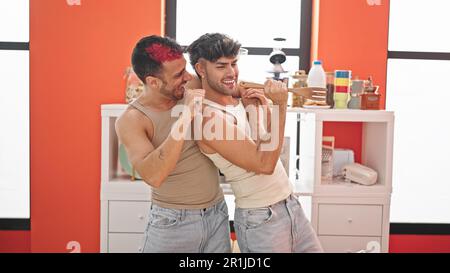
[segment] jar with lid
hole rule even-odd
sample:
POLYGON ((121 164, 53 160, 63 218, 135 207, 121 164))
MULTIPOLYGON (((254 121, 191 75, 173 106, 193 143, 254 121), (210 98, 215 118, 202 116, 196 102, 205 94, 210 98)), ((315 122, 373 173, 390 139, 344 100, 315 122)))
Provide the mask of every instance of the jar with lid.
MULTIPOLYGON (((293 83, 293 88, 302 88, 307 87, 307 80, 308 76, 304 70, 300 70, 298 71, 291 77, 297 80, 293 83)), ((305 101, 305 97, 295 94, 293 94, 292 101, 292 107, 302 107, 305 101)))
POLYGON ((356 78, 351 81, 350 94, 350 99, 348 103, 348 108, 351 109, 360 109, 361 107, 361 96, 363 92, 364 88, 364 80, 360 80, 357 76, 354 77, 356 78))
POLYGON ((326 86, 327 90, 326 99, 327 105, 330 105, 332 109, 333 107, 334 109, 334 72, 326 72, 326 86))

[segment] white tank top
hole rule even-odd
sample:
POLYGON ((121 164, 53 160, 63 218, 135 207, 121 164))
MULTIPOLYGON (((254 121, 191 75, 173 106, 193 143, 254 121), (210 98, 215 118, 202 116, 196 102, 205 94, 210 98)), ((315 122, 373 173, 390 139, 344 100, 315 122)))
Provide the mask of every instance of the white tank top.
MULTIPOLYGON (((251 208, 266 207, 285 199, 293 192, 293 187, 280 160, 279 159, 272 175, 257 174, 246 170, 235 165, 230 162, 217 153, 209 154, 203 153, 209 157, 220 171, 224 174, 226 182, 230 183, 233 192, 235 196, 235 202, 237 207, 242 208, 251 208)), ((206 99, 204 99, 204 104, 230 114, 236 118, 238 127, 248 133, 249 125, 245 109, 241 101, 235 106, 224 106, 206 99)))

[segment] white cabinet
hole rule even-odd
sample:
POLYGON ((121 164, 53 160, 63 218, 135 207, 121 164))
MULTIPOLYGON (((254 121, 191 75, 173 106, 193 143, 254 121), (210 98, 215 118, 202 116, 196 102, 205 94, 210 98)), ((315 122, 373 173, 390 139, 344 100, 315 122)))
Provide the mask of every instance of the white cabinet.
POLYGON ((291 109, 299 113, 300 119, 299 153, 300 163, 299 169, 300 179, 296 182, 297 191, 304 195, 312 196, 312 211, 311 222, 326 252, 356 252, 362 250, 388 252, 389 238, 389 222, 390 201, 392 189, 392 156, 394 121, 394 112, 384 111, 356 110, 338 110, 334 109, 326 110, 291 109), (378 174, 377 183, 371 186, 366 186, 348 182, 336 177, 331 180, 321 179, 323 123, 328 121, 335 122, 357 122, 362 123, 362 132, 361 139, 362 143, 361 159, 360 163, 375 170, 378 174))
POLYGON ((382 205, 370 205, 332 204, 326 204, 322 203, 318 205, 318 234, 322 235, 361 236, 381 236, 382 230, 382 205))
POLYGON ((132 253, 141 252, 143 245, 143 233, 138 233, 134 234, 130 233, 109 233, 108 238, 108 253, 132 253))
POLYGON ((370 248, 370 244, 374 242, 381 245, 381 237, 370 237, 364 236, 366 237, 348 236, 319 236, 319 241, 321 242, 322 246, 327 252, 338 253, 354 253, 358 252, 362 250, 367 250, 369 244, 369 251, 376 251, 376 248, 370 248))
POLYGON ((146 227, 150 205, 151 191, 149 186, 140 180, 132 181, 130 176, 125 175, 119 170, 118 157, 118 141, 114 126, 116 120, 122 113, 126 109, 127 105, 122 104, 118 105, 102 105, 101 111, 102 117, 102 138, 101 179, 101 241, 101 252, 139 252, 142 246, 144 237, 144 231, 146 227))
POLYGON ((145 230, 145 226, 148 221, 148 215, 150 207, 150 202, 144 201, 109 201, 109 232, 130 232, 143 233, 145 230))
MULTIPOLYGON (((326 252, 355 252, 366 249, 368 245, 378 244, 382 252, 388 252, 390 195, 392 190, 391 180, 392 172, 392 142, 394 117, 392 112, 380 111, 346 110, 321 110, 289 109, 286 134, 291 140, 290 149, 290 177, 295 186, 295 193, 301 197, 302 204, 314 227, 326 252), (352 122, 362 122, 363 126, 361 163, 375 169, 378 174, 377 184, 370 186, 363 186, 336 180, 330 182, 321 180, 321 152, 323 121, 352 122), (298 143, 300 152, 299 160, 300 164, 298 181, 295 181, 295 142, 296 126, 291 124, 297 121, 297 116, 300 123, 300 134, 298 143)), ((140 180, 134 181, 118 169, 118 141, 114 127, 116 120, 126 108, 124 103, 114 105, 101 105, 102 121, 101 197, 101 252, 137 252, 141 249, 150 206, 151 190, 149 186, 140 180)), ((229 210, 230 220, 233 220, 234 201, 229 184, 222 185, 229 210)))
MULTIPOLYGON (((101 145, 102 149, 101 166, 101 195, 100 248, 101 252, 139 252, 143 246, 145 229, 148 222, 148 217, 150 208, 151 194, 151 187, 141 180, 132 181, 130 176, 126 174, 120 169, 118 161, 119 151, 119 145, 117 136, 115 130, 115 123, 117 119, 123 112, 127 106, 126 104, 101 105, 102 127, 102 138, 101 145)), ((229 207, 235 198, 230 198, 231 188, 227 185, 223 185, 223 191, 227 196, 226 200, 229 207)), ((231 216, 234 211, 230 208, 231 216)))

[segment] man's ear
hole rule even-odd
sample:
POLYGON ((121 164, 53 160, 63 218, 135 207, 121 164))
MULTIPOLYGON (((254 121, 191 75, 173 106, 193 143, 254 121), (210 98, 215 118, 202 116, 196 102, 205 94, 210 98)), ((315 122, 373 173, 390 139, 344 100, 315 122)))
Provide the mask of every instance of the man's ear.
POLYGON ((201 78, 204 78, 206 74, 205 70, 206 70, 205 66, 205 62, 201 60, 199 60, 194 66, 194 68, 198 74, 199 74, 201 78))
POLYGON ((146 82, 146 85, 150 87, 152 89, 160 89, 162 85, 162 81, 158 78, 150 75, 145 78, 146 82))

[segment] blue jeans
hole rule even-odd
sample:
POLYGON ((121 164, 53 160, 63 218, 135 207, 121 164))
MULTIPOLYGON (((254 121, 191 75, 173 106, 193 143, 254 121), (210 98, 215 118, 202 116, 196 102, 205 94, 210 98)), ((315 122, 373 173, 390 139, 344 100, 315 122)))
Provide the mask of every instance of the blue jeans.
POLYGON ((150 210, 149 221, 145 232, 144 243, 142 248, 143 252, 150 253, 160 252, 167 253, 230 253, 231 251, 229 222, 228 217, 228 209, 224 199, 211 207, 204 209, 173 209, 165 208, 152 204, 150 210))
POLYGON ((286 253, 309 253, 324 252, 312 226, 305 216, 299 201, 293 194, 286 199, 268 207, 246 209, 240 208, 235 208, 234 225, 239 247, 241 252, 248 253, 256 252, 275 253, 279 252, 286 253))

